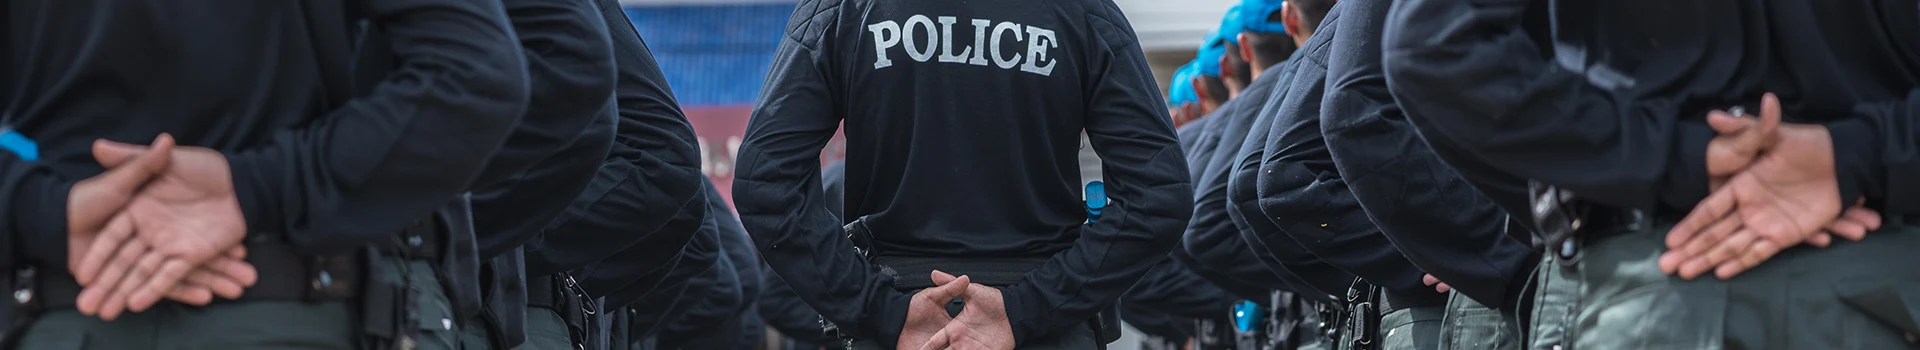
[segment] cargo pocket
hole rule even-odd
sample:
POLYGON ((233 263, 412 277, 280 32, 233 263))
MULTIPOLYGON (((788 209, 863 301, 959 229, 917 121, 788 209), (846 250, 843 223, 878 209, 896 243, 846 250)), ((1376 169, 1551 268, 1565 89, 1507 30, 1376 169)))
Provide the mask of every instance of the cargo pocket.
POLYGON ((411 316, 416 332, 412 338, 415 349, 430 350, 451 350, 458 349, 460 333, 456 326, 453 310, 448 295, 444 290, 431 263, 423 261, 406 261, 410 291, 411 316))
POLYGON ((1724 349, 1728 300, 1727 285, 1718 281, 1684 281, 1669 281, 1640 286, 1615 295, 1595 295, 1580 313, 1574 349, 1680 349, 1691 350, 1724 349))
POLYGON ((1867 283, 1841 283, 1834 285, 1833 292, 1846 304, 1863 317, 1848 317, 1844 319, 1868 319, 1864 324, 1811 324, 1807 325, 1832 336, 1826 340, 1848 345, 1840 348, 1855 349, 1877 349, 1911 347, 1920 344, 1920 286, 1906 285, 1894 285, 1884 282, 1867 283), (1840 329, 1823 329, 1834 326, 1844 327, 1840 329))
POLYGON ((23 334, 15 349, 28 350, 77 350, 86 349, 87 344, 86 339, 85 326, 47 324, 43 318, 23 334))

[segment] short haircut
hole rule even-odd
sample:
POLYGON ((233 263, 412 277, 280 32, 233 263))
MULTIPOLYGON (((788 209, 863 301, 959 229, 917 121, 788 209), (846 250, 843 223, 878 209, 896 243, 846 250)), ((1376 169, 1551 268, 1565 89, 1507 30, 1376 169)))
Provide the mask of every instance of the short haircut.
POLYGON ((1264 68, 1271 67, 1284 61, 1292 55, 1298 48, 1291 36, 1279 33, 1263 33, 1247 32, 1246 39, 1241 43, 1250 47, 1255 55, 1253 64, 1264 68))
MULTIPOLYGON (((1287 0, 1296 11, 1301 14, 1303 25, 1310 33, 1317 30, 1325 16, 1335 4, 1337 0, 1287 0)), ((1281 12, 1276 12, 1271 16, 1279 16, 1281 12)), ((1270 18, 1270 22, 1278 19, 1270 18)))
POLYGON ((1234 70, 1234 76, 1230 77, 1243 86, 1250 84, 1253 79, 1250 70, 1250 62, 1246 61, 1241 55, 1239 49, 1240 45, 1248 45, 1243 42, 1238 44, 1228 43, 1229 52, 1225 55, 1227 62, 1234 70))
POLYGON ((1224 104, 1229 99, 1227 87, 1224 85, 1224 81, 1219 76, 1214 76, 1200 75, 1201 79, 1209 94, 1208 99, 1216 104, 1224 104))

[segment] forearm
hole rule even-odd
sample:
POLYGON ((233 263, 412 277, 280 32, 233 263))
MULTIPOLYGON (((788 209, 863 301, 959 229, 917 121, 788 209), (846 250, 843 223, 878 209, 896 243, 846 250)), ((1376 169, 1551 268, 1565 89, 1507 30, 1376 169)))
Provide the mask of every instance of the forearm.
POLYGON ((67 248, 69 195, 74 182, 63 179, 50 169, 21 159, 9 153, 0 152, 0 200, 0 214, 0 235, 6 236, 9 249, 0 254, 0 263, 21 264, 20 259, 43 266, 67 266, 67 248))
POLYGON ((355 98, 305 126, 279 134, 265 147, 226 153, 233 172, 234 190, 251 233, 282 233, 303 254, 337 253, 391 234, 407 224, 420 219, 468 189, 469 184, 500 145, 524 110, 527 93, 525 68, 518 45, 498 3, 445 0, 371 1, 362 5, 390 39, 399 66, 364 97, 355 98))
POLYGON ((475 191, 473 196, 474 224, 481 257, 488 258, 507 252, 540 236, 544 228, 580 197, 588 186, 593 183, 612 143, 613 128, 611 104, 604 106, 606 114, 586 129, 565 149, 523 171, 508 183, 485 190, 475 191))

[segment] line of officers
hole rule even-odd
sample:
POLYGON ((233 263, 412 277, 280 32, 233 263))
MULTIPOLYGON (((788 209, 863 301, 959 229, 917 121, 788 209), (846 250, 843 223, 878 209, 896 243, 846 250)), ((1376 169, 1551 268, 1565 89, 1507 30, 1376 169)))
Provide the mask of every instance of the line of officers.
POLYGON ((1118 302, 1122 320, 1147 334, 1143 349, 1920 349, 1920 272, 1916 272, 1913 187, 1920 99, 1920 15, 1912 1, 1839 3, 1783 0, 1723 2, 1604 1, 1247 0, 1234 7, 1170 83, 1169 108, 1193 181, 1195 209, 1181 245, 1118 302))
POLYGON ((143 3, 112 0, 21 0, 0 5, 0 100, 5 100, 0 159, 0 261, 11 300, 0 306, 1 347, 27 349, 756 349, 765 327, 754 309, 763 269, 739 221, 700 168, 701 150, 655 59, 616 0, 343 0, 143 3))
MULTIPOLYGON (((1182 243, 1118 300, 1120 318, 1163 339, 1195 338, 1199 347, 1243 349, 1904 348, 1920 341, 1920 233, 1908 225, 1920 194, 1920 12, 1913 1, 1813 1, 1245 0, 1175 80, 1171 106, 1196 203, 1182 243)), ((807 311, 776 299, 743 230, 699 168, 693 133, 647 48, 615 0, 434 0, 132 3, 114 0, 15 0, 4 11, 0 135, 0 232, 12 301, 0 307, 5 347, 34 349, 310 348, 317 349, 719 349, 751 346, 765 321, 800 343, 821 334, 807 311)), ((839 8, 808 0, 797 11, 783 54, 810 53, 818 36, 860 35, 811 20, 839 8)), ((776 62, 774 81, 822 73, 790 57, 776 62)), ((827 81, 770 87, 771 91, 825 89, 827 81)), ((1029 31, 1084 35, 1050 23, 1029 31)), ((802 300, 839 298, 807 289, 802 300)))

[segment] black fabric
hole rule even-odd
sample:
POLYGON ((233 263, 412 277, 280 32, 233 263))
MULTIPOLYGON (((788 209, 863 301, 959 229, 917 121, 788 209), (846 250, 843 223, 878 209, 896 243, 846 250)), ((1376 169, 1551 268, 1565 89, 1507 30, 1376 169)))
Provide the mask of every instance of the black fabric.
POLYGON ((1328 152, 1340 176, 1368 217, 1411 263, 1485 305, 1503 305, 1513 291, 1508 288, 1527 277, 1540 256, 1523 241, 1512 239, 1507 232, 1507 212, 1448 168, 1420 140, 1391 95, 1381 64, 1380 36, 1385 27, 1391 0, 1348 0, 1346 14, 1336 24, 1341 34, 1332 42, 1327 63, 1327 90, 1318 115, 1328 152))
POLYGON ((1365 214, 1334 164, 1321 130, 1320 115, 1329 72, 1326 63, 1335 54, 1333 43, 1345 40, 1373 40, 1364 32, 1347 32, 1344 22, 1365 18, 1364 13, 1349 10, 1365 4, 1344 2, 1334 5, 1334 13, 1304 46, 1292 83, 1296 86, 1263 112, 1271 115, 1272 128, 1260 129, 1269 132, 1257 182, 1260 212, 1280 228, 1284 237, 1260 237, 1270 249, 1291 240, 1318 259, 1398 294, 1428 296, 1421 305, 1443 305, 1446 297, 1421 283, 1423 272, 1405 257, 1365 214))
POLYGON ((1174 244, 1191 213, 1191 189, 1163 99, 1129 22, 1116 5, 1106 1, 1032 1, 910 2, 855 0, 807 0, 797 4, 738 152, 733 194, 744 223, 777 273, 827 318, 856 336, 888 343, 898 337, 908 299, 858 257, 840 231, 852 217, 870 217, 880 252, 902 256, 1048 257, 1052 259, 1004 292, 1016 342, 1079 325, 1110 305, 1157 261, 1174 244), (848 144, 845 216, 830 216, 819 185, 819 152, 844 121, 848 144), (1106 165, 1103 174, 1111 201, 1099 222, 1086 224, 1077 158, 1083 131, 1106 165), (952 40, 928 40, 935 31, 952 34, 952 40), (971 135, 1007 135, 989 142, 971 135), (909 38, 890 48, 887 37, 909 38), (954 26, 935 25, 936 18, 954 26))
MULTIPOLYGON (((1884 212, 1911 213, 1916 152, 1914 110, 1916 82, 1920 82, 1920 43, 1913 1, 1864 1, 1839 4, 1801 0, 1746 2, 1673 3, 1660 1, 1566 2, 1503 0, 1468 4, 1449 1, 1407 1, 1399 3, 1383 37, 1386 72, 1396 96, 1429 143, 1484 166, 1483 172, 1537 180, 1611 206, 1658 214, 1687 212, 1706 195, 1705 144, 1715 133, 1701 121, 1709 110, 1755 104, 1764 91, 1781 95, 1787 121, 1825 124, 1832 131, 1843 204, 1863 196, 1884 212)), ((1481 172, 1462 172, 1471 179, 1481 172)))
POLYGON ((615 95, 618 115, 613 145, 589 184, 558 217, 543 226, 540 236, 526 244, 528 273, 538 275, 572 271, 596 264, 603 270, 625 271, 612 278, 628 280, 666 267, 706 220, 707 201, 701 184, 708 179, 700 171, 700 154, 691 126, 682 113, 656 61, 616 0, 594 0, 612 36, 613 53, 618 71, 615 95))

